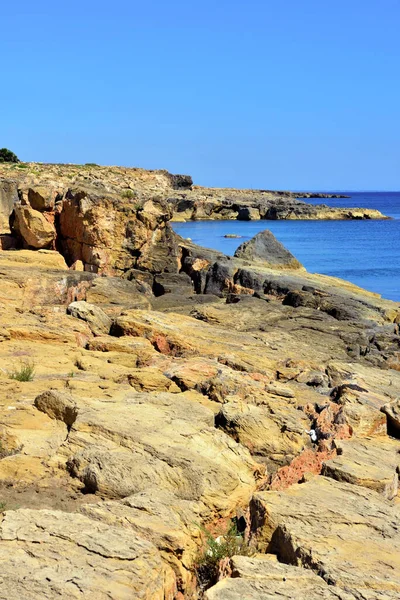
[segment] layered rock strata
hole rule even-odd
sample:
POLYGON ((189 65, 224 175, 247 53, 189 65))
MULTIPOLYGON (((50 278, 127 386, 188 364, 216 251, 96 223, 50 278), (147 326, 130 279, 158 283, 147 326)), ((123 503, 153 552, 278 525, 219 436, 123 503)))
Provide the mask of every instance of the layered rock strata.
MULTIPOLYGON (((232 258, 180 239, 169 229, 170 208, 163 198, 154 197, 157 188, 190 190, 191 181, 161 172, 137 172, 135 178, 153 191, 139 201, 117 192, 129 179, 122 169, 113 169, 102 179, 103 167, 53 167, 35 175, 25 192, 19 179, 17 210, 37 211, 55 230, 54 240, 38 251, 25 241, 21 228, 13 227, 28 248, 0 252, 0 553, 2 560, 0 599, 85 598, 177 600, 293 597, 350 600, 393 600, 399 596, 398 481, 399 474, 400 306, 341 280, 307 273, 268 233, 232 258), (216 566, 222 580, 210 579, 207 591, 197 584, 196 575, 201 557, 207 556, 203 528, 216 538, 233 520, 241 526, 249 556, 227 556, 216 566), (74 173, 83 180, 71 185, 65 173, 74 173)), ((27 221, 28 235, 38 233, 33 221, 27 221)))

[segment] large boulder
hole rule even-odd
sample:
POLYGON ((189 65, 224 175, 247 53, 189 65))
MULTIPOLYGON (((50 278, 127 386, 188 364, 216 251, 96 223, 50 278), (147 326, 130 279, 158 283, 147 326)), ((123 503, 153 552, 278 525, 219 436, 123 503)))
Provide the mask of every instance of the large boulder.
POLYGON ((250 240, 241 244, 234 254, 235 257, 257 263, 261 263, 265 266, 270 266, 271 268, 286 269, 299 269, 303 267, 298 260, 281 244, 269 230, 264 230, 256 235, 250 240))
POLYGON ((78 413, 78 411, 76 404, 72 397, 64 392, 60 392, 53 390, 48 390, 35 398, 34 405, 39 411, 45 413, 51 418, 65 423, 70 428, 75 421, 78 413))
POLYGON ((386 404, 381 408, 382 412, 386 414, 387 420, 387 428, 389 433, 397 437, 400 437, 400 399, 396 397, 396 399, 386 404))
POLYGON ((41 212, 46 211, 50 211, 54 209, 57 196, 58 192, 54 188, 47 186, 36 186, 34 187, 30 187, 27 192, 28 201, 32 208, 41 212))
POLYGON ((80 188, 68 192, 63 202, 59 222, 59 244, 68 264, 72 265, 78 260, 83 262, 85 270, 112 275, 121 275, 130 269, 137 268, 157 273, 165 271, 178 272, 178 249, 174 235, 167 223, 171 215, 168 205, 161 199, 151 199, 140 205, 132 200, 119 196, 115 193, 95 193, 92 188, 84 189, 80 188))
POLYGON ((309 423, 304 414, 286 402, 282 402, 262 392, 258 392, 259 401, 264 403, 258 406, 250 403, 251 397, 243 401, 226 401, 216 419, 217 424, 235 439, 248 448, 254 455, 265 457, 270 471, 275 471, 277 466, 286 464, 303 451, 307 440, 304 433, 309 423))
POLYGON ((168 173, 167 175, 170 181, 172 189, 178 190, 183 189, 191 189, 193 185, 193 181, 191 175, 173 174, 168 173))
POLYGON ((85 301, 77 301, 70 303, 67 310, 70 315, 76 318, 81 319, 87 322, 92 331, 95 335, 108 334, 111 328, 112 322, 109 316, 105 314, 101 308, 85 301))
POLYGON ((45 218, 42 213, 26 205, 20 204, 15 207, 15 220, 13 226, 14 231, 22 240, 25 246, 37 249, 44 248, 48 248, 53 245, 56 235, 54 225, 45 218))

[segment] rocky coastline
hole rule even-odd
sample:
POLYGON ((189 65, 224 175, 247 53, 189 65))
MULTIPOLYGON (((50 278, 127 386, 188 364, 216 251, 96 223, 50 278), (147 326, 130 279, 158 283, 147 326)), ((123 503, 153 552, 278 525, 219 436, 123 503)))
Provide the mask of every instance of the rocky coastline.
POLYGON ((168 202, 172 205, 173 213, 172 221, 209 220, 279 220, 283 219, 294 220, 336 220, 369 219, 387 219, 379 210, 360 208, 330 207, 325 204, 316 205, 305 202, 299 198, 347 198, 348 196, 332 194, 304 192, 300 193, 260 190, 208 188, 193 185, 183 190, 176 190, 168 196, 168 202))
POLYGON ((328 198, 343 197, 334 195, 305 193, 300 196, 290 192, 277 192, 261 190, 243 190, 231 189, 203 188, 193 185, 191 189, 179 190, 168 196, 168 202, 172 205, 173 213, 172 221, 209 220, 278 220, 282 219, 299 220, 340 220, 363 219, 383 219, 388 218, 378 210, 359 208, 340 208, 330 207, 324 204, 316 205, 307 203, 297 198, 328 198))
POLYGON ((275 218, 384 218, 377 210, 319 208, 278 193, 232 190, 207 190, 193 186, 190 178, 157 171, 94 166, 24 164, 20 166, 0 165, 0 551, 1 562, 0 599, 158 600, 270 600, 278 596, 288 600, 397 600, 400 595, 399 473, 400 457, 400 306, 343 280, 309 273, 267 230, 241 245, 232 258, 176 236, 168 222, 174 218, 240 218, 275 214, 275 218))
POLYGON ((149 198, 149 194, 154 198, 166 200, 172 212, 170 220, 177 221, 200 220, 275 220, 280 219, 325 220, 378 219, 388 218, 378 210, 361 208, 329 207, 325 204, 317 205, 307 203, 298 198, 345 198, 346 196, 336 194, 243 189, 207 188, 195 185, 191 177, 186 175, 174 175, 165 170, 149 171, 142 169, 115 167, 104 167, 97 165, 57 165, 34 163, 22 163, 11 165, 0 163, 0 178, 3 187, 0 191, 0 201, 2 205, 0 212, 0 229, 7 224, 5 214, 18 199, 15 181, 19 182, 21 189, 44 183, 52 192, 54 197, 48 201, 52 206, 36 205, 34 198, 32 206, 49 213, 55 208, 57 195, 61 198, 68 189, 81 188, 88 184, 98 192, 113 195, 120 199, 134 200, 138 206, 149 198))

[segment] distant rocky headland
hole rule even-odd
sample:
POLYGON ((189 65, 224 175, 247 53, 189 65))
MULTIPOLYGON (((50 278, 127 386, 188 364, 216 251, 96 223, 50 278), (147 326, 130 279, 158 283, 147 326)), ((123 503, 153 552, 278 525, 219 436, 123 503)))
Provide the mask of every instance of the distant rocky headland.
POLYGON ((339 198, 343 195, 305 192, 300 193, 263 190, 246 190, 223 188, 207 188, 194 185, 191 177, 186 175, 174 175, 162 170, 150 171, 142 169, 114 167, 104 167, 92 164, 82 165, 57 165, 34 163, 20 163, 14 164, 0 163, 0 176, 3 181, 0 193, 0 218, 4 226, 15 202, 19 199, 17 189, 23 196, 23 190, 36 185, 45 186, 54 197, 45 201, 32 199, 31 207, 48 216, 68 190, 88 185, 96 190, 98 194, 106 193, 129 200, 136 200, 137 204, 148 199, 149 195, 167 201, 172 211, 171 219, 175 221, 218 219, 258 220, 295 219, 380 219, 387 218, 378 210, 359 208, 335 208, 324 205, 309 204, 297 198, 339 198))
POLYGON ((233 257, 199 246, 174 234, 170 219, 241 218, 385 218, 379 211, 308 205, 287 192, 199 188, 188 177, 161 171, 80 165, 4 164, 0 165, 0 582, 0 597, 9 600, 136 600, 273 600, 397 600, 400 596, 399 470, 400 458, 400 306, 345 281, 311 273, 267 230, 240 245, 233 257))
POLYGON ((342 197, 337 195, 304 193, 300 195, 292 192, 278 192, 262 190, 244 190, 224 188, 205 188, 193 185, 190 189, 177 190, 168 198, 173 207, 173 220, 177 221, 219 219, 257 220, 261 219, 272 220, 284 219, 303 220, 335 220, 358 219, 381 219, 386 217, 378 210, 359 208, 339 208, 329 207, 324 204, 318 205, 306 203, 297 198, 333 198, 342 197))

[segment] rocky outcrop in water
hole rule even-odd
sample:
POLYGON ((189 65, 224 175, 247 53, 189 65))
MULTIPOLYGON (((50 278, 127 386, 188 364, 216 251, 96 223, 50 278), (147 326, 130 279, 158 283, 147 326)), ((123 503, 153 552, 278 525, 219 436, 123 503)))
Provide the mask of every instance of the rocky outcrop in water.
POLYGON ((252 263, 259 264, 273 268, 282 268, 293 269, 302 268, 302 265, 297 260, 275 237, 269 230, 264 230, 256 235, 250 240, 240 245, 236 250, 234 256, 252 263))
MULTIPOLYGON (((178 238, 169 227, 170 207, 155 189, 171 190, 171 180, 166 172, 136 172, 142 190, 135 199, 127 192, 131 174, 117 168, 53 166, 38 173, 15 172, 16 210, 37 211, 54 229, 54 240, 34 251, 26 239, 37 229, 19 230, 10 217, 19 249, 0 252, 0 553, 2 560, 0 596, 9 599, 75 598, 172 600, 265 598, 308 598, 385 600, 399 598, 398 480, 399 474, 400 306, 344 281, 306 272, 267 233, 257 238, 234 258, 178 238), (233 523, 245 557, 227 550, 211 564, 212 549, 220 547, 233 523)), ((173 185, 188 188, 190 181, 177 179, 173 185)))

